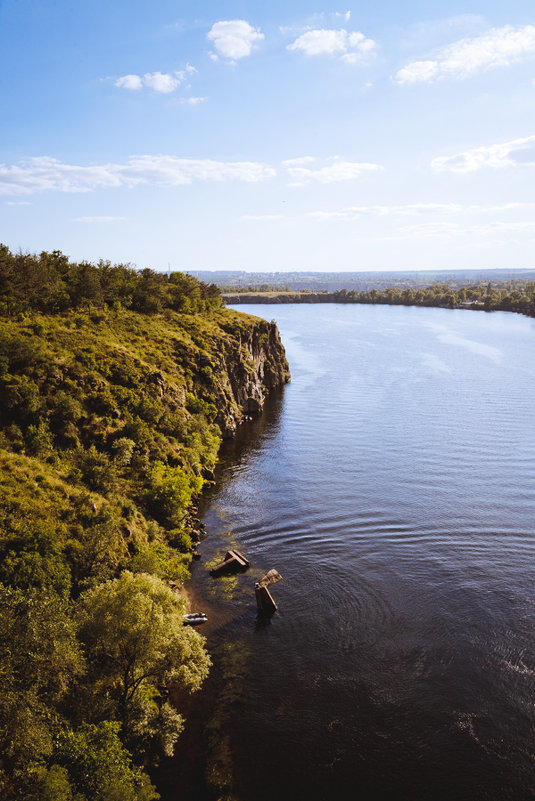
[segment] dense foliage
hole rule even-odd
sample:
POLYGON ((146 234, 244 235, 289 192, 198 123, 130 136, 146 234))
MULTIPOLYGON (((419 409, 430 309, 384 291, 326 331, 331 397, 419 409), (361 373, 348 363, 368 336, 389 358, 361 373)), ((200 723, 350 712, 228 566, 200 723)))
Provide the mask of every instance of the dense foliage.
POLYGON ((220 441, 219 417, 235 403, 222 381, 226 358, 240 364, 245 360, 241 337, 251 324, 244 316, 222 309, 218 291, 180 274, 165 276, 121 266, 72 264, 61 254, 13 255, 0 248, 0 798, 8 801, 149 801, 158 797, 145 771, 162 755, 170 755, 184 723, 181 714, 166 701, 170 684, 191 693, 200 687, 210 664, 200 635, 182 624, 186 602, 177 590, 187 575, 191 556, 191 506, 215 464, 220 441))
POLYGON ((182 273, 174 272, 168 275, 148 269, 138 271, 128 265, 100 261, 97 265, 88 262, 72 263, 61 251, 42 252, 38 255, 32 254, 12 254, 6 245, 0 245, 0 314, 12 314, 32 310, 50 314, 86 307, 90 311, 92 306, 117 305, 140 312, 154 313, 167 308, 182 312, 192 313, 221 307, 220 291, 213 285, 208 285, 182 273))

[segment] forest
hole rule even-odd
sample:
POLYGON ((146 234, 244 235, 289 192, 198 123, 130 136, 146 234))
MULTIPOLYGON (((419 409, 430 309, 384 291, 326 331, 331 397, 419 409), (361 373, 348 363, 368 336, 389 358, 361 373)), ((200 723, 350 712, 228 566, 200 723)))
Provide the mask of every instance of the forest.
POLYGON ((216 462, 225 415, 241 413, 224 379, 228 364, 237 365, 245 379, 255 368, 242 344, 252 329, 270 324, 223 309, 218 289, 179 273, 164 275, 123 265, 74 263, 58 251, 33 255, 13 254, 2 245, 0 255, 0 795, 3 801, 151 801, 159 796, 149 776, 151 768, 173 751, 185 720, 168 698, 170 686, 190 694, 200 688, 211 663, 202 636, 182 623, 186 604, 180 588, 188 574, 196 534, 192 519, 196 501, 216 462))

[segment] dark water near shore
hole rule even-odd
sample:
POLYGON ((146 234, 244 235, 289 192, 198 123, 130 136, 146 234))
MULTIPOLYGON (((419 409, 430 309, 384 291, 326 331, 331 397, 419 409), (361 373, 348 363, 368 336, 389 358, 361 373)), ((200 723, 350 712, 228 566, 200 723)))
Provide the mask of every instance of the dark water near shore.
POLYGON ((378 306, 240 306, 240 310, 276 318, 292 369, 292 383, 268 404, 262 419, 248 425, 223 452, 218 485, 207 500, 204 518, 209 534, 190 586, 211 619, 204 628, 216 665, 204 696, 194 705, 176 764, 168 767, 169 799, 235 798, 241 801, 344 801, 353 799, 402 801, 513 800, 535 798, 535 321, 512 314, 378 306), (256 622, 253 582, 274 566, 285 580, 271 588, 280 610, 265 627, 256 622), (232 543, 246 554, 254 567, 244 576, 214 580, 205 571, 232 543), (206 765, 199 754, 209 751, 206 765))

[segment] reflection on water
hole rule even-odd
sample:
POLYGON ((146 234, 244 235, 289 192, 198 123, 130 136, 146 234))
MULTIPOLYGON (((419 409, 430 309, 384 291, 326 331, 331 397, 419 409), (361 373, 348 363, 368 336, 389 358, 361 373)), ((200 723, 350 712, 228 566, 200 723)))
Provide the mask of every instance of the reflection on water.
MULTIPOLYGON (((325 305, 275 308, 292 370, 292 383, 223 451, 217 485, 206 499, 204 518, 208 533, 191 585, 211 621, 204 627, 216 665, 206 689, 195 703, 177 761, 165 768, 172 780, 166 800, 230 798, 240 801, 345 801, 351 799, 402 801, 515 801, 534 797, 535 589, 533 585, 535 472, 533 321, 519 316, 418 308, 325 305), (257 625, 253 582, 274 566, 285 579, 272 589, 280 610, 267 626, 257 625), (249 573, 224 580, 210 578, 206 567, 234 543, 253 563, 249 573), (208 764, 200 757, 208 745, 208 764)), ((264 307, 247 307, 246 311, 262 315, 264 307)))

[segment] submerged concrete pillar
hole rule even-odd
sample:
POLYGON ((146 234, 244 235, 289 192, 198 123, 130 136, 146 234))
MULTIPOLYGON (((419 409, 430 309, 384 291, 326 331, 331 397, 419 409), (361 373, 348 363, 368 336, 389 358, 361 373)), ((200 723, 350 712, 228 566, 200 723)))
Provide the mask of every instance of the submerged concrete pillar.
POLYGON ((271 614, 277 610, 277 607, 267 587, 257 583, 255 585, 255 593, 259 614, 271 614))

